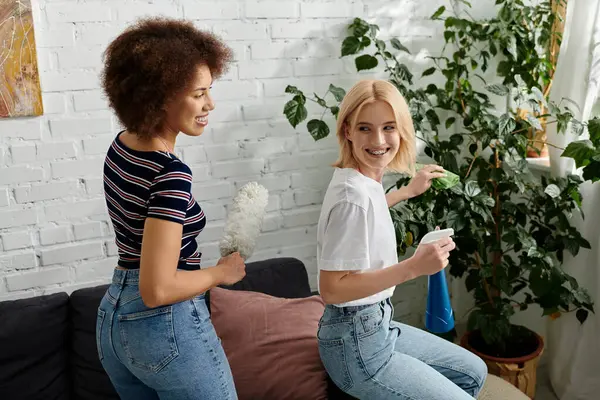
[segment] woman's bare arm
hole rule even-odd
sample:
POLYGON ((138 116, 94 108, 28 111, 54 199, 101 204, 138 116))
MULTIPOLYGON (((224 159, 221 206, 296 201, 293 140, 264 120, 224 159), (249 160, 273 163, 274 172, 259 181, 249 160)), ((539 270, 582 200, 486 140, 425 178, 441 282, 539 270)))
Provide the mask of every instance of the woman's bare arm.
POLYGON ((202 293, 220 284, 224 280, 223 268, 217 267, 191 271, 177 270, 182 238, 183 225, 162 219, 147 218, 145 224, 142 244, 139 287, 143 302, 149 307, 157 307, 162 305, 171 304, 189 299, 202 293))

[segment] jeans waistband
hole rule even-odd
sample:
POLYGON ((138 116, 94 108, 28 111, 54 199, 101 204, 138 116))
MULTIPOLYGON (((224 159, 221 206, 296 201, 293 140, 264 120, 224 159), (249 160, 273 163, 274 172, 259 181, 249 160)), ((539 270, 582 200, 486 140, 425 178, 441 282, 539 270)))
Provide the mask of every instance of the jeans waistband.
POLYGON ((139 284, 139 275, 140 269, 126 269, 128 270, 120 269, 114 269, 113 275, 112 282, 122 286, 126 284, 139 284))
POLYGON ((336 313, 346 315, 352 315, 356 313, 365 309, 373 307, 378 306, 392 305, 390 297, 386 299, 376 303, 363 305, 351 306, 343 306, 341 307, 330 304, 326 305, 326 308, 336 313))

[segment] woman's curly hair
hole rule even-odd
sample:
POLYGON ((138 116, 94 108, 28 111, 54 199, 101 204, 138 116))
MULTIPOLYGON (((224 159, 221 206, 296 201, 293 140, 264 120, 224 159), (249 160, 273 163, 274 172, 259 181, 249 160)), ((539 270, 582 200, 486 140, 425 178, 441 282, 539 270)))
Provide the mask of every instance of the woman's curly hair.
POLYGON ((196 28, 188 21, 160 18, 142 19, 126 29, 108 46, 104 53, 104 68, 101 79, 103 87, 111 107, 124 127, 130 131, 147 138, 153 136, 161 126, 165 116, 164 105, 183 91, 187 89, 197 71, 198 66, 205 65, 209 68, 214 79, 224 74, 233 58, 232 50, 213 34, 196 28))

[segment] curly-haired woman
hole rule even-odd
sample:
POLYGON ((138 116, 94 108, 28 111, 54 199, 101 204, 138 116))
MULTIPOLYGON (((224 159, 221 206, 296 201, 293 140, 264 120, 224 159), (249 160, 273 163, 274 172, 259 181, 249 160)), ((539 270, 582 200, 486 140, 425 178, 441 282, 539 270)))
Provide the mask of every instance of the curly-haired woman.
POLYGON ((233 284, 245 276, 245 265, 238 253, 221 259, 214 268, 200 269, 201 254, 195 240, 206 224, 205 214, 191 193, 192 177, 190 168, 172 153, 178 135, 201 136, 215 106, 209 92, 214 79, 223 74, 232 58, 231 50, 212 34, 198 30, 189 22, 166 19, 144 19, 129 27, 112 42, 106 50, 102 84, 111 107, 125 129, 118 134, 109 148, 104 165, 104 189, 109 214, 116 236, 119 257, 112 281, 99 306, 96 333, 99 357, 121 399, 237 399, 234 382, 223 348, 211 322, 203 293, 218 284, 233 284))

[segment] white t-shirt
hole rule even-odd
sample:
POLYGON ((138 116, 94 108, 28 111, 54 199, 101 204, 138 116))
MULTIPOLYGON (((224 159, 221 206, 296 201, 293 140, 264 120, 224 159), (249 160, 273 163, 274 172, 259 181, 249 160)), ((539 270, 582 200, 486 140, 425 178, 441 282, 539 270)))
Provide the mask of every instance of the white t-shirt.
MULTIPOLYGON (((319 270, 336 271, 362 271, 382 269, 398 263, 396 237, 382 184, 351 168, 336 169, 325 195, 318 224, 317 237, 317 261, 319 270)), ((373 304, 393 296, 395 285, 385 290, 368 297, 335 305, 340 306, 352 306, 373 304)))

